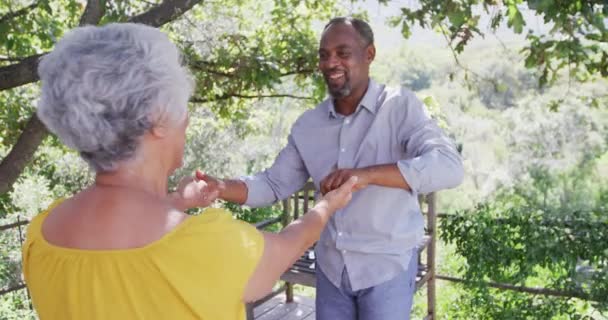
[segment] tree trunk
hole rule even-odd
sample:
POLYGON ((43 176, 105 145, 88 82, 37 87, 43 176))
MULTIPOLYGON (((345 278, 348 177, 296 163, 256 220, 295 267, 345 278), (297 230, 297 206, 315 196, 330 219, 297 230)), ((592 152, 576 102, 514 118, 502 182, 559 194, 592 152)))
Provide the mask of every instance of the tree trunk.
POLYGON ((4 158, 0 164, 0 194, 7 192, 20 175, 33 156, 35 152, 40 144, 49 133, 43 123, 39 120, 35 113, 30 119, 22 133, 8 155, 4 158))
MULTIPOLYGON (((39 145, 48 134, 47 130, 34 113, 17 141, 9 153, 0 164, 0 194, 8 192, 21 173, 32 158, 39 145)), ((167 0, 139 15, 131 17, 128 21, 145 24, 156 27, 161 26, 177 18, 203 0, 167 0)), ((18 63, 0 68, 0 91, 13 88, 39 80, 37 72, 38 61, 43 54, 28 57, 18 63)), ((103 16, 105 1, 89 0, 80 21, 80 25, 97 24, 103 16)))

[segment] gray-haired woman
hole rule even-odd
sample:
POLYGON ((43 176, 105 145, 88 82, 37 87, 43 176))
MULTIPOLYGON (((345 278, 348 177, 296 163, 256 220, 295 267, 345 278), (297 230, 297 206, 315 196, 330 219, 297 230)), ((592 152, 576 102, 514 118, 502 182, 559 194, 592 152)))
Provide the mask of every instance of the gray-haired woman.
POLYGON ((167 177, 181 165, 188 119, 187 105, 193 86, 189 73, 180 64, 180 54, 164 33, 153 28, 135 24, 111 24, 103 27, 82 27, 69 32, 41 62, 39 67, 42 89, 38 112, 41 121, 68 146, 78 151, 96 173, 95 183, 70 198, 58 201, 31 222, 23 252, 24 274, 35 307, 41 319, 236 319, 244 317, 244 301, 255 300, 267 293, 278 278, 317 238, 331 215, 350 200, 354 180, 325 196, 310 212, 278 234, 261 233, 251 226, 233 219, 226 210, 208 209, 203 215, 191 217, 179 210, 193 205, 206 206, 218 195, 206 194, 204 182, 185 179, 178 195, 167 196, 167 177))

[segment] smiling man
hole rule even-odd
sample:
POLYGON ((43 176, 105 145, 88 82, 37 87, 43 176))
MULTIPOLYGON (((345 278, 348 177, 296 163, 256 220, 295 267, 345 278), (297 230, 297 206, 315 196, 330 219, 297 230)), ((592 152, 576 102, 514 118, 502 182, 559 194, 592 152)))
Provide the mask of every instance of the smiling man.
POLYGON ((427 193, 459 185, 463 178, 463 169, 460 157, 453 144, 429 116, 423 105, 410 90, 402 88, 390 89, 369 79, 369 68, 375 56, 373 31, 365 21, 348 17, 339 17, 331 20, 324 28, 319 46, 319 68, 325 78, 330 96, 315 108, 304 113, 293 126, 286 145, 269 169, 253 176, 237 180, 219 180, 209 176, 198 177, 206 181, 211 191, 217 190, 221 199, 255 207, 264 206, 286 198, 303 187, 307 180, 312 179, 318 191, 324 194, 338 187, 354 175, 358 177, 357 190, 350 204, 332 217, 316 246, 317 274, 316 316, 321 320, 374 320, 409 319, 417 270, 416 244, 422 239, 424 223, 417 197, 419 193, 427 193))

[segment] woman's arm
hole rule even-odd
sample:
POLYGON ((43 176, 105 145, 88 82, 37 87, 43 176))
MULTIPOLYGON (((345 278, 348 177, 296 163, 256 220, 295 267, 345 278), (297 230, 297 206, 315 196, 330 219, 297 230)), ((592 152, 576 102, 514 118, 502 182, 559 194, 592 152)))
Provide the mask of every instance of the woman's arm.
POLYGON ((335 211, 345 206, 350 200, 352 196, 352 190, 358 180, 354 176, 337 189, 328 193, 309 211, 299 219, 291 223, 279 233, 273 233, 263 232, 264 240, 264 252, 258 264, 247 285, 242 299, 247 302, 254 301, 263 297, 271 291, 273 286, 280 277, 314 242, 318 240, 323 229, 335 211))

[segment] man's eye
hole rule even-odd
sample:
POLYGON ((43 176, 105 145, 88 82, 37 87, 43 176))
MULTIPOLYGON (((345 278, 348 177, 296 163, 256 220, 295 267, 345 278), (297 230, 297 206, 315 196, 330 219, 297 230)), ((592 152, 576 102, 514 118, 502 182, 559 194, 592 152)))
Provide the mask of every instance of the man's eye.
POLYGON ((345 52, 338 52, 338 56, 341 58, 347 58, 351 56, 351 53, 349 52, 343 51, 345 52))

